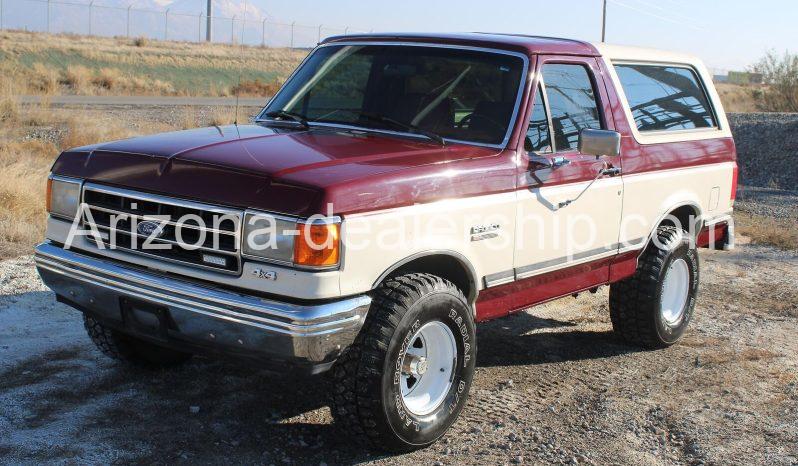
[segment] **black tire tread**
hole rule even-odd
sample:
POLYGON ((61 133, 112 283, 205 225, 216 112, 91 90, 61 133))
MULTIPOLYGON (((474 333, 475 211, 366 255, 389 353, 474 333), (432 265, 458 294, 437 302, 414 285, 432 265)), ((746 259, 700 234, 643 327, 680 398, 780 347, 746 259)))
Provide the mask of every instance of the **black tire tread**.
POLYGON ((417 448, 397 443, 396 439, 383 437, 376 427, 380 407, 379 388, 384 359, 396 329, 405 313, 423 296, 436 292, 449 292, 467 304, 466 296, 453 283, 435 275, 424 273, 411 273, 387 279, 374 293, 372 304, 365 322, 355 342, 343 352, 330 373, 331 391, 331 409, 335 422, 342 424, 345 432, 353 434, 358 441, 373 448, 397 451, 409 451, 417 448))
MULTIPOLYGON (((657 305, 657 290, 662 270, 671 249, 657 247, 656 242, 651 241, 639 260, 637 271, 633 276, 615 283, 610 286, 609 304, 611 321, 614 331, 625 342, 651 349, 662 348, 668 346, 660 341, 655 328, 651 323, 650 314, 651 306, 657 305)), ((655 232, 660 244, 669 246, 681 240, 683 234, 681 230, 671 226, 660 226, 655 232)))
POLYGON ((152 351, 149 351, 150 355, 142 354, 141 348, 136 346, 155 345, 126 336, 115 330, 104 325, 95 319, 84 314, 84 327, 95 346, 106 356, 138 368, 149 369, 177 366, 191 358, 191 354, 178 352, 167 348, 158 347, 159 358, 152 357, 152 351))

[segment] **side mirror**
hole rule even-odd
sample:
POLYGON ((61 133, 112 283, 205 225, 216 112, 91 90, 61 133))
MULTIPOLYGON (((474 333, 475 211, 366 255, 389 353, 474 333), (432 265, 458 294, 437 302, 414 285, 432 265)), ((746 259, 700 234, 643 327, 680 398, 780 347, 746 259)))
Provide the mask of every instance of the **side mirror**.
POLYGON ((578 150, 581 154, 600 156, 619 156, 620 152, 621 134, 615 131, 594 129, 584 129, 580 131, 578 143, 578 150))

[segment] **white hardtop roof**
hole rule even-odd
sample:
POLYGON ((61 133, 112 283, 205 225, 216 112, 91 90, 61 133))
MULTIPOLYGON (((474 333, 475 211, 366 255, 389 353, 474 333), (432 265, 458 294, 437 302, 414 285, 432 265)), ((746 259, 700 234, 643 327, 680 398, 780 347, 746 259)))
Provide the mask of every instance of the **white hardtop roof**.
POLYGON ((655 62, 668 63, 688 64, 696 66, 700 66, 704 63, 696 56, 689 54, 649 48, 615 45, 603 43, 591 43, 606 60, 655 62))

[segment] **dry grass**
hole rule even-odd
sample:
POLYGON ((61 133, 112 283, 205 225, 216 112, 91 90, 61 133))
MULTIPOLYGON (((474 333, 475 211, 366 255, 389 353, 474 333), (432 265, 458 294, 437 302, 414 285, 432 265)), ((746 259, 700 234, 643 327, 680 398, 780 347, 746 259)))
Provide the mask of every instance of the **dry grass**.
POLYGON ((55 157, 64 149, 177 128, 171 125, 146 121, 117 120, 106 118, 98 112, 52 109, 45 106, 18 106, 14 101, 15 117, 0 121, 0 258, 7 258, 30 253, 32 246, 43 239, 46 215, 44 208, 45 181, 55 157))
POLYGON ((752 242, 773 246, 777 247, 784 250, 798 250, 798 221, 792 220, 771 218, 746 212, 736 211, 734 215, 736 232, 745 236, 750 237, 752 242))
POLYGON ((266 96, 282 82, 306 55, 305 51, 288 49, 234 46, 223 44, 168 42, 152 40, 61 35, 15 31, 0 31, 0 86, 5 81, 15 84, 14 94, 180 95, 217 96, 232 95, 241 75, 242 93, 266 96))
POLYGON ((725 112, 754 112, 759 111, 756 103, 755 94, 757 87, 752 85, 748 86, 738 85, 726 83, 716 83, 715 86, 720 96, 725 112))
POLYGON ((211 126, 220 126, 232 124, 236 118, 236 113, 234 107, 224 106, 219 107, 215 107, 211 114, 208 124, 211 126))
POLYGON ((257 97, 274 95, 280 88, 284 82, 284 80, 276 80, 269 82, 264 82, 256 79, 254 80, 244 80, 242 81, 231 89, 231 94, 236 94, 237 91, 240 96, 252 96, 257 97))

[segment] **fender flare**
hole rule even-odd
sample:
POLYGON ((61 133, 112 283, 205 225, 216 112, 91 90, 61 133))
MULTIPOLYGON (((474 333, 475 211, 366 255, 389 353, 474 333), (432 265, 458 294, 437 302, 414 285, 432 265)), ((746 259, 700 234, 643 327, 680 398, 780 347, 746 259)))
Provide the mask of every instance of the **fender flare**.
MULTIPOLYGON (((656 234, 656 231, 666 217, 672 212, 685 206, 690 207, 697 213, 696 218, 698 222, 696 225, 703 226, 703 214, 700 206, 696 202, 690 201, 685 201, 674 205, 667 209, 665 213, 661 214, 654 223, 654 225, 646 240, 643 244, 643 246, 638 255, 638 259, 643 253, 651 242, 656 234)), ((696 231, 696 235, 700 232, 700 228, 696 231)))
POLYGON ((478 281, 476 270, 470 260, 462 254, 453 250, 441 249, 439 250, 427 250, 418 252, 406 257, 392 265, 381 274, 373 283, 371 289, 377 288, 384 279, 401 267, 415 260, 426 257, 435 256, 448 256, 454 259, 464 267, 469 281, 469 292, 466 297, 472 306, 476 301, 479 291, 479 279, 478 281))

